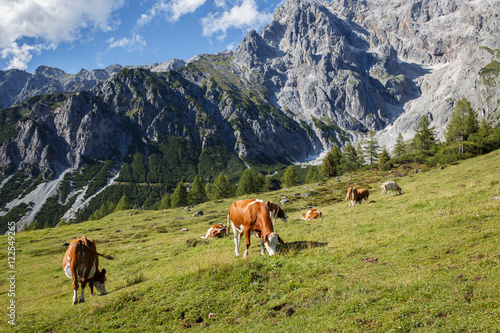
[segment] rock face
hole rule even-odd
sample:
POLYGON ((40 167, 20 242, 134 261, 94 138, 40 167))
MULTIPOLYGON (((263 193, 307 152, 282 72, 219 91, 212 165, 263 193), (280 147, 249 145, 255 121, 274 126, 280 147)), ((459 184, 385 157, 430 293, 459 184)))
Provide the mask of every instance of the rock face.
MULTIPOLYGON (((112 66, 102 70, 82 71, 72 76, 56 68, 39 67, 33 75, 19 70, 0 71, 0 107, 8 107, 0 111, 0 209, 0 220, 13 207, 21 203, 40 210, 47 197, 29 194, 38 182, 54 182, 49 191, 38 191, 54 195, 60 183, 65 186, 55 201, 61 215, 68 210, 75 211, 85 206, 92 197, 117 180, 129 183, 174 184, 181 179, 191 181, 196 174, 210 180, 222 171, 229 173, 248 167, 302 161, 325 152, 333 146, 363 139, 369 130, 378 130, 379 144, 391 148, 399 131, 405 139, 412 138, 420 116, 428 117, 441 135, 456 101, 465 95, 481 116, 493 122, 499 122, 500 67, 499 8, 495 0, 467 2, 451 0, 372 1, 336 0, 330 2, 311 0, 290 0, 276 10, 273 20, 258 33, 251 30, 236 50, 212 55, 198 55, 186 61, 175 59, 159 64, 132 67, 112 66), (22 186, 18 194, 7 195, 21 175, 39 180, 22 186), (104 161, 108 164, 95 176, 88 172, 104 161)), ((31 222, 33 214, 24 221, 31 222)))
POLYGON ((91 90, 97 83, 106 80, 120 70, 123 67, 119 65, 114 65, 106 68, 89 71, 83 69, 78 73, 74 75, 68 74, 59 69, 45 66, 38 67, 32 75, 24 71, 16 70, 0 71, 0 108, 11 107, 31 97, 39 95, 73 91, 91 90))

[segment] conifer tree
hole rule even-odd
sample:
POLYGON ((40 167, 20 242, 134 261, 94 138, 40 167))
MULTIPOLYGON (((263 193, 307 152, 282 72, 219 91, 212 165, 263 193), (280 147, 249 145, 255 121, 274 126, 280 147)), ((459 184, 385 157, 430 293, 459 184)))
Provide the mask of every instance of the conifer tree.
POLYGON ((205 190, 205 186, 203 181, 200 176, 195 176, 195 177, 192 184, 190 188, 189 195, 191 203, 195 205, 207 201, 207 195, 205 190))
POLYGON ((267 192, 272 191, 275 189, 274 186, 270 173, 269 172, 265 178, 265 179, 263 187, 263 191, 267 192))
POLYGON ((458 141, 460 142, 460 153, 463 153, 463 142, 468 140, 468 137, 472 134, 477 132, 479 128, 478 123, 477 116, 467 99, 464 97, 457 101, 457 103, 455 107, 452 112, 450 121, 448 123, 445 135, 447 142, 458 141))
POLYGON ((132 207, 128 198, 124 193, 120 199, 117 205, 116 206, 115 211, 128 210, 132 208, 132 207))
POLYGON ((361 165, 358 153, 355 148, 350 142, 344 149, 342 156, 341 164, 343 171, 349 172, 352 171, 357 170, 361 165))
POLYGON ((332 149, 331 151, 327 153, 323 160, 321 167, 321 172, 323 177, 328 179, 329 178, 334 177, 338 175, 337 169, 337 165, 341 163, 336 164, 335 161, 335 157, 332 149))
POLYGON ((256 192, 255 189, 254 178, 250 169, 245 169, 242 174, 240 178, 238 183, 238 187, 236 193, 238 195, 248 194, 256 192))
POLYGON ((134 155, 134 156, 132 164, 132 171, 133 177, 135 182, 139 183, 140 182, 146 182, 146 179, 147 171, 145 162, 143 154, 139 152, 134 155))
POLYGON ((220 199, 230 197, 234 195, 235 189, 234 191, 234 186, 230 183, 229 179, 226 175, 221 173, 215 180, 213 184, 213 193, 214 199, 220 199))
POLYGON ((264 189, 265 182, 266 180, 263 174, 259 172, 258 172, 256 176, 254 177, 255 187, 255 192, 262 192, 264 189))
POLYGON ((429 128, 430 122, 424 114, 419 121, 417 130, 414 138, 413 143, 416 149, 424 151, 428 151, 432 149, 436 143, 435 135, 433 127, 429 128))
POLYGON ((174 208, 179 207, 186 206, 189 204, 188 199, 188 194, 187 189, 184 183, 185 182, 180 181, 177 185, 177 186, 171 198, 171 207, 174 208))
POLYGON ((365 157, 366 155, 369 164, 371 165, 377 162, 378 158, 378 153, 379 147, 378 142, 375 137, 376 133, 375 131, 371 130, 368 133, 368 137, 366 143, 364 147, 365 157))
POLYGON ((213 200, 217 199, 216 198, 214 191, 214 187, 212 183, 207 183, 205 186, 205 191, 207 195, 208 199, 213 200))
POLYGON ((320 180, 320 176, 319 175, 316 171, 314 167, 312 165, 308 167, 308 172, 306 176, 305 183, 309 184, 312 183, 318 182, 320 180))
POLYGON ((402 135, 399 131, 397 136, 396 143, 394 147, 393 152, 394 156, 398 158, 404 156, 402 155, 406 154, 406 146, 402 135))
POLYGON ((163 209, 167 209, 171 207, 170 196, 168 193, 165 193, 161 199, 159 204, 158 209, 163 210, 163 209))
POLYGON ((291 187, 297 184, 298 182, 298 175, 297 175, 293 166, 288 166, 284 174, 281 179, 282 185, 286 187, 291 187))
POLYGON ((390 157, 385 147, 386 146, 384 146, 381 153, 379 157, 379 167, 382 169, 386 169, 387 167, 388 162, 390 161, 390 157))

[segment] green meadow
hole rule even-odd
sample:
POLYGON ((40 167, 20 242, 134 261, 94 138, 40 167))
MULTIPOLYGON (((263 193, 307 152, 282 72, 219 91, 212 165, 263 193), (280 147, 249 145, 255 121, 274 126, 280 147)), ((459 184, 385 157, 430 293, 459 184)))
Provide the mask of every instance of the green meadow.
MULTIPOLYGON (((221 239, 200 239, 212 224, 226 221, 227 209, 236 198, 202 204, 191 208, 160 211, 133 210, 116 212, 100 220, 40 230, 22 232, 16 235, 15 326, 8 324, 9 284, 5 277, 0 280, 1 331, 18 332, 387 332, 500 332, 500 199, 492 199, 500 194, 500 150, 487 155, 446 166, 442 169, 414 166, 423 170, 418 173, 408 169, 406 176, 399 178, 385 171, 362 171, 325 182, 248 196, 278 202, 285 195, 292 201, 281 206, 289 217, 287 224, 278 219, 274 228, 286 243, 279 246, 276 257, 261 256, 259 241, 253 236, 248 258, 235 257, 233 235, 221 239), (94 240, 100 253, 112 255, 114 260, 100 259, 100 267, 107 270, 107 294, 89 297, 89 289, 85 291, 86 302, 72 306, 72 282, 63 273, 61 265, 66 247, 62 244, 83 235, 94 240), (351 208, 345 200, 346 190, 351 186, 370 189, 369 201, 351 208), (395 179, 404 191, 401 195, 382 196, 379 183, 395 179), (322 219, 305 221, 300 218, 312 206, 323 212, 322 219), (204 211, 202 216, 192 216, 198 210, 204 211)), ((8 271, 7 236, 2 235, 0 256, 4 273, 8 271)), ((243 240, 239 251, 245 252, 243 240)))

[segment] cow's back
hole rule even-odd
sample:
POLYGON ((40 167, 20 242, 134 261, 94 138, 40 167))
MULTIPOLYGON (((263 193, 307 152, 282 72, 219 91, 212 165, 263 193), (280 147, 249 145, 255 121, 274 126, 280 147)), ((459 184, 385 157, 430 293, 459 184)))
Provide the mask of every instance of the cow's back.
POLYGON ((98 267, 98 258, 95 243, 84 236, 80 237, 71 242, 64 256, 62 266, 65 274, 68 278, 72 278, 72 271, 75 271, 80 278, 86 269, 90 270, 88 277, 92 279, 98 267))
POLYGON ((255 209, 250 209, 253 205, 257 205, 260 203, 264 203, 260 200, 252 199, 248 199, 244 200, 238 200, 232 203, 229 210, 229 217, 231 221, 235 226, 239 228, 239 226, 251 223, 257 217, 254 213, 255 209))

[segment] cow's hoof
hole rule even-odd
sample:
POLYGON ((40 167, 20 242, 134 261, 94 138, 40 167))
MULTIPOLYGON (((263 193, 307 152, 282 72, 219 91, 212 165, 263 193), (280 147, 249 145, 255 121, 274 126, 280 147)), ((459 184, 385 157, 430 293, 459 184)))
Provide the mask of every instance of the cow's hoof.
POLYGON ((80 298, 79 303, 83 303, 86 301, 83 299, 81 299, 80 298))
POLYGON ((73 305, 77 305, 78 303, 78 301, 73 301, 72 303, 73 305))

